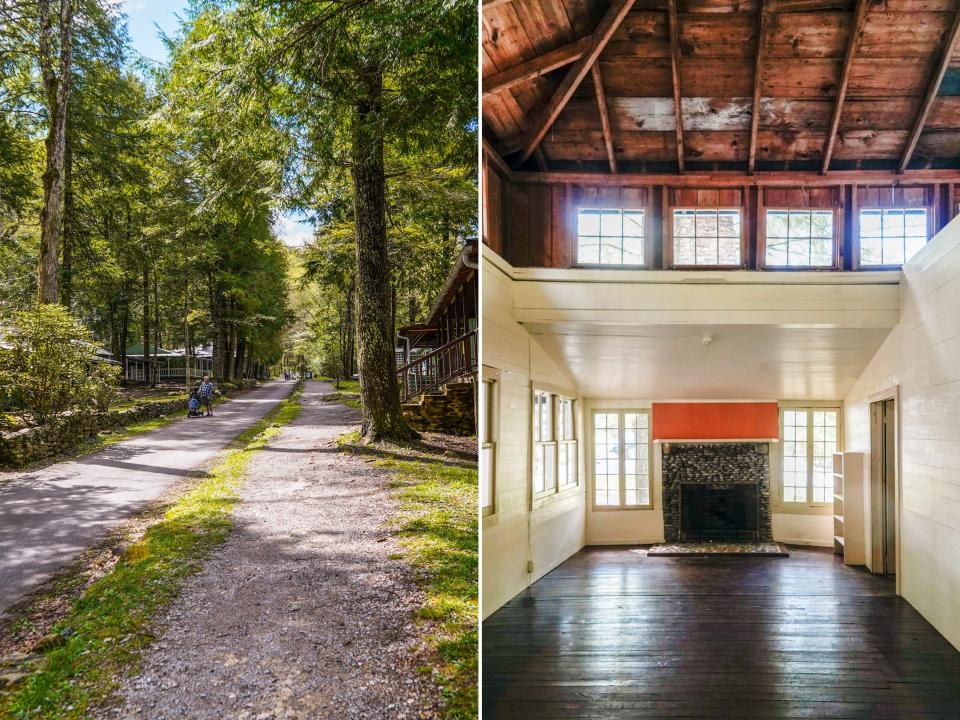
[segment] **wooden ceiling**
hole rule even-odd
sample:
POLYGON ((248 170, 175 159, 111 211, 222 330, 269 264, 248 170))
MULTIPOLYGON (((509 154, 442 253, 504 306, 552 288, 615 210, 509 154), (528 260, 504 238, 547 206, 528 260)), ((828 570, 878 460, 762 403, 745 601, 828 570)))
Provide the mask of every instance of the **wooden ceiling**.
POLYGON ((483 0, 483 135, 513 168, 565 171, 647 172, 790 170, 814 171, 960 168, 960 0, 483 0))

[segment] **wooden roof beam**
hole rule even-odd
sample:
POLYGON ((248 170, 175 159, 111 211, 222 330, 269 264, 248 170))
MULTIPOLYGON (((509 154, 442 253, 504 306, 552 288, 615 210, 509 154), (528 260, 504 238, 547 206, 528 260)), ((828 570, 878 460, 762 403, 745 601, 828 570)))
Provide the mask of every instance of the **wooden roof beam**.
POLYGON ((751 175, 741 172, 720 171, 712 172, 689 172, 685 174, 620 172, 616 175, 600 172, 572 172, 556 171, 547 173, 520 171, 513 171, 512 178, 514 182, 545 184, 566 184, 599 187, 641 187, 662 186, 681 188, 788 187, 835 187, 854 184, 869 185, 898 186, 935 184, 941 182, 960 182, 960 169, 950 170, 912 170, 899 174, 892 170, 886 171, 876 170, 834 171, 825 176, 818 172, 797 171, 783 172, 759 171, 751 175))
POLYGON ((748 174, 752 175, 755 171, 756 161, 757 139, 761 107, 762 73, 765 46, 775 0, 761 0, 760 15, 755 58, 755 70, 750 134, 749 141, 748 174))
POLYGON ((605 144, 611 173, 617 173, 617 167, 614 149, 612 133, 600 69, 598 64, 595 63, 591 68, 591 72, 601 124, 605 144))
POLYGON ((534 122, 524 144, 520 162, 525 162, 531 156, 572 96, 634 4, 635 0, 614 0, 591 37, 592 41, 588 50, 573 64, 547 104, 534 122))
POLYGON ((904 150, 898 168, 898 173, 904 173, 915 149, 933 103, 936 99, 942 82, 956 48, 960 33, 960 9, 955 14, 938 66, 930 83, 904 150))
POLYGON ((570 64, 581 58, 583 54, 592 45, 592 36, 587 36, 576 41, 547 52, 515 66, 491 75, 483 79, 482 84, 484 97, 491 96, 570 64))
POLYGON ((866 0, 857 0, 850 36, 847 43, 840 81, 822 159, 821 173, 825 175, 828 171, 842 114, 843 105, 849 84, 853 62, 855 58, 870 2, 866 0))
POLYGON ((680 69, 679 26, 676 5, 676 0, 668 0, 667 8, 670 42, 671 66, 676 132, 676 149, 678 168, 678 172, 683 173, 685 169, 685 153, 683 119, 682 100, 680 85, 680 69))

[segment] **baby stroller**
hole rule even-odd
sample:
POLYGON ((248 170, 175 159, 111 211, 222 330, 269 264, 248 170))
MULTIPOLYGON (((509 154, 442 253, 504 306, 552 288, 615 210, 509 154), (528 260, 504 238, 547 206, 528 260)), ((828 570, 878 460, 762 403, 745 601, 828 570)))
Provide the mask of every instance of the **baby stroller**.
POLYGON ((200 399, 198 390, 194 389, 191 389, 188 404, 188 417, 192 418, 197 417, 202 417, 202 413, 200 411, 200 399))

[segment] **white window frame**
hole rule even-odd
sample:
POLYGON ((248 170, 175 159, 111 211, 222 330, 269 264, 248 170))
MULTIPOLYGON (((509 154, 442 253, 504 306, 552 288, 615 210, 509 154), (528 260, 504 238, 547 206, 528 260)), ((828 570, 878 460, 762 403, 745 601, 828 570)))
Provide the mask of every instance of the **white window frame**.
POLYGON ((633 208, 629 207, 617 208, 581 207, 577 209, 576 226, 576 256, 575 265, 582 267, 645 267, 647 263, 646 250, 646 237, 647 215, 645 208, 633 208), (619 213, 621 232, 619 238, 615 236, 603 236, 602 231, 602 220, 598 217, 598 234, 596 238, 598 244, 597 261, 580 260, 580 253, 581 237, 591 238, 595 236, 580 236, 580 218, 583 213, 597 213, 602 217, 603 213, 619 213), (640 261, 635 263, 624 263, 624 237, 636 237, 623 235, 623 213, 636 213, 640 215, 641 225, 641 233, 638 238, 640 261), (603 262, 603 242, 605 238, 618 240, 621 262, 603 262))
POLYGON ((557 460, 556 464, 558 477, 557 486, 557 492, 579 485, 578 460, 577 421, 577 399, 562 396, 557 397, 556 403, 557 447, 557 460), (570 409, 570 420, 569 437, 567 437, 567 431, 562 409, 565 403, 569 403, 570 409), (561 456, 565 457, 564 467, 568 470, 566 477, 561 476, 560 471, 561 464, 560 462, 561 456))
POLYGON ((856 259, 858 268, 874 269, 893 268, 899 268, 911 258, 906 257, 907 238, 904 234, 904 263, 883 262, 883 228, 884 224, 883 219, 888 213, 892 213, 923 212, 925 221, 925 235, 924 246, 929 242, 932 236, 932 225, 933 213, 929 207, 878 207, 869 206, 857 208, 856 218, 857 228, 857 236, 856 259), (880 236, 881 258, 881 263, 864 263, 863 258, 863 225, 862 220, 864 212, 879 212, 881 216, 881 232, 880 236))
POLYGON ((671 207, 669 228, 670 232, 670 240, 671 266, 675 268, 742 268, 745 262, 744 235, 744 212, 742 207, 723 207, 671 207), (719 248, 720 238, 719 231, 716 237, 717 245, 717 263, 696 263, 696 230, 694 237, 694 264, 678 262, 677 245, 677 219, 678 213, 694 213, 694 225, 696 229, 696 213, 713 213, 717 215, 719 228, 719 214, 723 212, 736 212, 739 228, 739 233, 737 237, 737 245, 738 259, 736 263, 730 264, 723 264, 719 262, 719 248))
POLYGON ((532 497, 536 499, 556 494, 558 488, 557 465, 556 416, 557 394, 534 386, 531 397, 531 463, 530 470, 532 497), (540 427, 540 410, 537 398, 541 395, 546 396, 550 409, 550 422, 548 439, 542 441, 538 435, 540 427), (536 458, 541 447, 542 452, 544 475, 543 489, 538 490, 536 472, 537 465, 536 458), (552 478, 548 476, 548 458, 552 460, 552 478))
POLYGON ((579 486, 577 426, 577 411, 578 401, 574 398, 549 390, 534 386, 531 396, 531 436, 530 479, 531 497, 535 501, 565 493, 579 486), (549 439, 541 440, 537 438, 538 421, 536 400, 538 395, 546 395, 550 404, 550 413, 551 423, 549 439), (560 451, 573 446, 573 481, 565 482, 560 476, 560 451), (561 437, 560 412, 562 401, 569 401, 571 405, 573 438, 561 437), (538 491, 536 487, 536 455, 542 446, 545 470, 544 489, 538 491), (547 466, 552 467, 552 477, 546 477, 547 466))
MULTIPOLYGON (((833 492, 828 484, 828 497, 823 501, 814 501, 813 489, 814 437, 813 412, 836 412, 836 452, 843 451, 843 415, 842 406, 835 404, 805 405, 783 405, 779 409, 780 464, 778 497, 779 503, 786 506, 803 507, 818 507, 833 506, 833 492), (802 501, 789 501, 785 499, 785 462, 786 442, 784 434, 784 417, 786 412, 803 412, 807 413, 806 461, 807 465, 806 488, 806 499, 802 501)), ((832 454, 827 458, 828 475, 832 481, 832 454)))
MULTIPOLYGON (((837 214, 835 210, 819 208, 770 207, 764 209, 763 237, 764 241, 763 259, 764 267, 771 268, 798 269, 828 269, 835 268, 837 264, 837 214), (831 219, 830 256, 827 264, 789 264, 789 247, 791 240, 789 236, 789 229, 790 215, 804 213, 812 217, 815 212, 829 215, 831 219), (785 239, 787 243, 787 263, 783 264, 770 262, 769 257, 770 248, 769 221, 770 212, 775 213, 787 213, 788 235, 785 239)), ((813 238, 812 232, 806 239, 812 244, 813 238)), ((804 238, 797 238, 798 242, 804 238)))
POLYGON ((590 423, 591 469, 590 473, 591 481, 590 493, 592 509, 596 511, 645 510, 654 509, 653 482, 654 473, 652 427, 652 414, 649 408, 594 408, 591 412, 590 423), (600 414, 618 414, 619 500, 619 504, 598 504, 596 500, 596 456, 595 417, 600 414), (625 425, 624 414, 641 414, 647 416, 647 456, 648 466, 646 479, 648 504, 626 504, 625 443, 625 425))
POLYGON ((487 516, 496 513, 496 481, 499 416, 498 412, 500 383, 498 377, 484 370, 480 387, 481 398, 480 403, 479 425, 480 461, 479 476, 481 485, 480 498, 481 516, 487 516), (488 486, 487 495, 488 504, 484 505, 482 486, 485 482, 488 486))

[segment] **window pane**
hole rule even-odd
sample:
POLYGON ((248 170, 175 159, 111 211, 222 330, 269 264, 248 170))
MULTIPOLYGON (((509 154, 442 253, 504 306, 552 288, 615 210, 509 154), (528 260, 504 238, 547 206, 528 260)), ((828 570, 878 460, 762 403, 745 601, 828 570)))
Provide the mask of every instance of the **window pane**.
POLYGON ((493 471, 493 462, 494 452, 492 446, 481 446, 480 465, 480 493, 481 507, 486 508, 490 507, 492 503, 493 471))
POLYGON ((824 503, 831 501, 833 492, 832 461, 833 454, 837 451, 836 432, 838 410, 813 410, 813 425, 814 441, 812 450, 813 454, 812 498, 813 502, 824 503))
POLYGON ((579 209, 578 214, 578 239, 577 262, 584 264, 627 265, 643 265, 643 247, 644 211, 633 209, 579 209))
POLYGON ((833 224, 832 213, 828 211, 790 210, 767 211, 767 264, 771 266, 804 267, 830 266, 832 262, 833 224))
POLYGON ((577 262, 583 264, 595 264, 599 263, 599 247, 600 249, 599 237, 578 237, 578 247, 577 262))
POLYGON ((544 464, 545 446, 541 444, 535 444, 533 456, 533 485, 534 493, 541 493, 545 488, 545 471, 544 464))
POLYGON ((766 234, 767 238, 785 239, 788 235, 788 213, 784 211, 767 211, 766 234))
POLYGON ((695 245, 695 241, 694 237, 676 237, 674 249, 674 263, 681 266, 686 265, 696 265, 695 245))
POLYGON ((922 248, 927 242, 927 210, 923 208, 898 208, 880 209, 872 208, 860 210, 860 264, 864 266, 877 265, 901 265, 922 248))
POLYGON ((623 237, 629 237, 642 238, 644 235, 644 212, 633 211, 623 210, 623 237))
POLYGON ((783 501, 788 502, 806 502, 807 468, 806 441, 809 416, 807 411, 788 410, 783 412, 783 439, 782 447, 783 501))
POLYGON ((624 427, 630 429, 630 436, 624 431, 624 469, 626 493, 625 504, 630 505, 644 505, 649 504, 649 460, 647 455, 648 441, 647 425, 640 420, 646 417, 645 413, 624 413, 624 427))
POLYGON ((595 463, 594 469, 595 499, 597 505, 619 504, 619 417, 617 413, 595 413, 594 418, 594 427, 595 441, 594 445, 595 463))
POLYGON ((689 265, 709 266, 714 265, 740 265, 740 210, 710 210, 674 209, 674 264, 678 266, 689 265))

